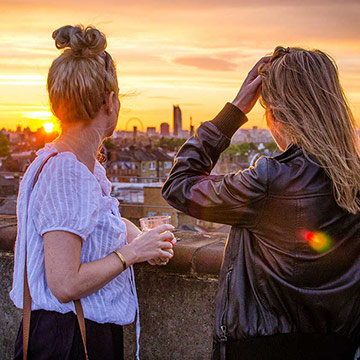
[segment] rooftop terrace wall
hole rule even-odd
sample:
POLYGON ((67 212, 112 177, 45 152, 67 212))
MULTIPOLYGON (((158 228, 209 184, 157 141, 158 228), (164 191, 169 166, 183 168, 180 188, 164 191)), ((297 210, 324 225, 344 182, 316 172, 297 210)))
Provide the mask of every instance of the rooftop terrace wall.
MULTIPOLYGON (((218 275, 221 264, 226 237, 224 234, 200 234, 192 232, 180 231, 175 233, 178 241, 175 247, 175 256, 166 267, 154 267, 147 264, 136 264, 135 271, 137 289, 140 303, 141 335, 141 350, 140 355, 142 360, 210 359, 212 345, 212 328, 216 294, 218 283, 218 275)), ((13 252, 16 235, 16 218, 0 216, 0 360, 12 359, 14 343, 21 317, 21 311, 15 308, 9 297, 11 287, 14 256, 13 252)), ((125 359, 134 359, 136 343, 134 325, 125 326, 125 359)))

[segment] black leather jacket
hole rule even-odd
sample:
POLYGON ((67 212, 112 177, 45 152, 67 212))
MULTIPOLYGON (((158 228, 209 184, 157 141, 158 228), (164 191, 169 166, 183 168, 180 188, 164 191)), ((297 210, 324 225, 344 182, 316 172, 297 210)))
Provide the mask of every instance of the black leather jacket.
POLYGON ((174 165, 163 187, 163 196, 173 207, 196 218, 232 225, 224 255, 223 264, 220 275, 215 317, 214 340, 218 343, 278 334, 308 333, 325 334, 334 333, 344 335, 355 344, 359 344, 360 338, 360 214, 353 215, 340 208, 333 198, 331 181, 316 161, 307 158, 301 149, 293 145, 277 157, 261 157, 256 166, 234 173, 220 176, 210 174, 220 155, 230 145, 230 138, 219 130, 225 121, 236 123, 241 113, 228 103, 213 122, 206 122, 199 127, 196 134, 183 145, 177 154, 174 165), (311 245, 321 246, 317 251, 311 245))

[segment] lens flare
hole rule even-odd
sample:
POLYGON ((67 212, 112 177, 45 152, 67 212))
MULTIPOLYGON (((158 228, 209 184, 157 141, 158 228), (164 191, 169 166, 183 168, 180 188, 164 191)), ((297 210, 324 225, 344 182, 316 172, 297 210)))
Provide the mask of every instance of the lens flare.
POLYGON ((319 253, 323 253, 331 249, 332 245, 332 240, 330 236, 322 232, 311 232, 309 231, 304 234, 305 238, 308 242, 311 248, 315 250, 315 251, 319 253))
POLYGON ((50 122, 45 122, 43 125, 44 128, 46 133, 50 133, 52 132, 54 128, 54 124, 50 122))

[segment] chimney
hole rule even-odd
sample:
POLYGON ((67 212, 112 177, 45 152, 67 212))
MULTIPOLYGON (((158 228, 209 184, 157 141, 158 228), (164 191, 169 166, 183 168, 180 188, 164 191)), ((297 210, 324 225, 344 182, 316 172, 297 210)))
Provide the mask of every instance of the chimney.
POLYGON ((137 138, 137 126, 134 126, 133 129, 133 142, 135 145, 137 138))
POLYGON ((111 161, 115 161, 117 160, 117 156, 116 151, 113 150, 108 153, 110 154, 109 159, 111 161))
POLYGON ((194 126, 192 124, 192 117, 190 117, 190 136, 193 136, 194 134, 194 126))

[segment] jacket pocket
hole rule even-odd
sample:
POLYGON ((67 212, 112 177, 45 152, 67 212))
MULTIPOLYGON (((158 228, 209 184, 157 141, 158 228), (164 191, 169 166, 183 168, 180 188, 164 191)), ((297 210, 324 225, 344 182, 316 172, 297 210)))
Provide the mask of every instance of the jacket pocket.
POLYGON ((231 275, 233 270, 233 266, 234 265, 230 264, 227 269, 225 277, 225 298, 224 307, 221 318, 220 327, 220 339, 218 339, 222 342, 226 342, 228 340, 227 323, 228 308, 229 304, 230 294, 231 289, 230 288, 231 275))

